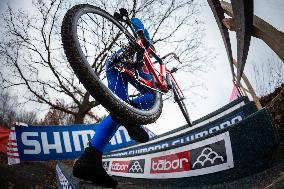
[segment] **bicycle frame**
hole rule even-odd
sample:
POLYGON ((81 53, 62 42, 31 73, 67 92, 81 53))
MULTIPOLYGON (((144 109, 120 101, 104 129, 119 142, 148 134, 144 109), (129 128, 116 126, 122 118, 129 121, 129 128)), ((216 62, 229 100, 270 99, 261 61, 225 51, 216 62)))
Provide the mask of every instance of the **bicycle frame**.
MULTIPOLYGON (((181 94, 183 95, 182 91, 177 83, 175 78, 171 72, 166 66, 160 57, 150 48, 150 47, 145 50, 148 51, 144 53, 144 60, 148 70, 153 76, 155 78, 156 84, 156 89, 158 86, 159 91, 163 93, 167 93, 170 89, 170 88, 167 81, 166 74, 169 74, 172 78, 181 94), (159 64, 160 65, 159 70, 158 74, 154 67, 154 64, 151 59, 149 55, 150 53, 156 60, 159 64)), ((131 77, 136 77, 135 72, 124 67, 116 64, 115 67, 126 74, 131 77)), ((137 77, 139 78, 136 78, 140 83, 150 88, 154 89, 154 85, 152 81, 145 80, 145 79, 141 77, 137 77)), ((136 42, 138 44, 142 47, 145 48, 141 39, 137 39, 136 42)))

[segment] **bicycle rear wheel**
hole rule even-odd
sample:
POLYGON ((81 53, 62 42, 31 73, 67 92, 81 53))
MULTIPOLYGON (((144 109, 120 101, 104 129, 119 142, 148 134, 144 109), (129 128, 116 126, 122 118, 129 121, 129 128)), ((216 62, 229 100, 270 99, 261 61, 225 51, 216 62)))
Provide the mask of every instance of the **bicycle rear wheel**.
POLYGON ((147 124, 152 123, 157 120, 161 113, 162 109, 162 102, 161 93, 153 91, 155 97, 153 104, 150 108, 144 109, 139 109, 119 97, 108 88, 105 69, 107 60, 122 47, 127 45, 135 40, 135 39, 126 28, 108 13, 98 7, 87 4, 83 4, 79 5, 76 5, 67 12, 63 20, 61 31, 63 46, 67 59, 79 80, 83 84, 87 91, 109 111, 114 118, 124 124, 127 116, 127 124, 147 124))

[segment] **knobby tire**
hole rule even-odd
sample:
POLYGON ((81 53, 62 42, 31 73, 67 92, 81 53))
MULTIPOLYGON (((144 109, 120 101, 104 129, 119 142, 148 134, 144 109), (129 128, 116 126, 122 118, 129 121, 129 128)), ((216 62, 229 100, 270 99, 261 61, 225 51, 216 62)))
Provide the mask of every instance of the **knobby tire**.
POLYGON ((140 110, 132 106, 125 102, 120 99, 109 90, 102 82, 96 74, 86 59, 78 41, 76 25, 80 16, 87 13, 91 13, 99 15, 109 20, 123 32, 127 38, 134 40, 133 36, 116 20, 113 17, 113 16, 98 7, 93 6, 88 4, 79 4, 68 10, 63 20, 61 31, 63 46, 67 59, 79 80, 83 84, 87 91, 109 111, 113 118, 117 120, 122 123, 133 124, 147 124, 155 122, 159 117, 162 111, 162 96, 159 92, 155 92, 155 100, 154 104, 152 108, 148 110, 140 110))

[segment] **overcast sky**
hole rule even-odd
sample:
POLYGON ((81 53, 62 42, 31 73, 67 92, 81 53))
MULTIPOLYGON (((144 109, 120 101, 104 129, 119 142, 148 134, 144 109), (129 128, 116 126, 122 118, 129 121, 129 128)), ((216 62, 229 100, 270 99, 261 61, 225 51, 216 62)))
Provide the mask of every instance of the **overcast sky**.
MULTIPOLYGON (((218 109, 228 103, 232 89, 232 79, 227 56, 219 30, 210 8, 207 3, 207 0, 202 0, 205 6, 203 8, 200 17, 205 24, 205 36, 203 40, 205 45, 210 48, 213 48, 215 53, 217 53, 217 57, 213 61, 215 69, 201 76, 204 80, 207 90, 201 90, 201 94, 206 98, 193 97, 195 102, 195 106, 188 106, 189 111, 193 120, 195 120, 208 114, 213 111, 218 109)), ((254 6, 254 13, 277 28, 279 30, 284 31, 284 0, 256 0, 254 6)), ((276 60, 278 64, 283 64, 275 53, 263 42, 255 38, 252 38, 249 54, 245 70, 245 74, 253 81, 254 75, 252 70, 252 66, 257 64, 260 66, 266 63, 271 59, 276 60)), ((162 133, 166 130, 170 130, 186 123, 185 122, 176 104, 169 104, 167 101, 164 106, 165 107, 162 115, 157 122, 149 127, 152 130, 157 133, 162 133)), ((230 33, 234 56, 236 59, 236 46, 235 33, 231 32, 230 33)), ((186 96, 192 97, 189 90, 186 96)), ((284 73, 284 66, 282 66, 282 73, 284 73)), ((284 78, 282 80, 284 83, 284 78)))
MULTIPOLYGON (((204 4, 200 17, 200 19, 204 22, 205 30, 204 44, 208 47, 213 49, 217 56, 212 62, 215 68, 208 73, 199 76, 204 79, 204 82, 207 89, 197 90, 204 99, 192 94, 191 91, 186 91, 186 97, 191 99, 187 101, 189 111, 193 120, 195 120, 206 115, 211 112, 220 108, 228 103, 232 88, 232 81, 229 63, 228 60, 220 33, 212 13, 208 5, 206 0, 201 0, 204 4), (190 104, 193 100, 195 105, 190 104)), ((280 30, 284 31, 284 0, 256 0, 254 9, 255 15, 259 16, 280 30)), ((157 134, 162 133, 184 125, 185 121, 178 107, 178 105, 168 101, 164 103, 164 107, 162 115, 157 122, 147 127, 157 134)), ((250 46, 250 50, 245 71, 248 77, 252 79, 254 78, 252 71, 252 65, 258 64, 259 65, 265 64, 270 59, 278 60, 276 61, 281 64, 276 54, 263 42, 257 39, 253 38, 250 46)), ((9 2, 14 6, 23 6, 32 0, 0 0, 0 12, 4 10, 7 2, 9 2)), ((236 42, 234 33, 230 32, 232 42, 234 58, 236 56, 236 42)))

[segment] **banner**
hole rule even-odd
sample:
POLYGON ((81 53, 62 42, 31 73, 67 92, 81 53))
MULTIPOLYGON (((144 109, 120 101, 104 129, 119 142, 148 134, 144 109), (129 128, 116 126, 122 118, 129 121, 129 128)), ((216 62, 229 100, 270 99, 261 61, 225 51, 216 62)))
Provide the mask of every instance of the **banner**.
POLYGON ((108 158, 103 160, 103 166, 107 172, 111 175, 122 177, 150 179, 160 179, 179 178, 190 177, 208 174, 233 168, 234 166, 233 156, 229 131, 224 133, 220 134, 201 141, 175 148, 158 152, 148 153, 142 155, 124 158, 108 158))
MULTIPOLYGON (((18 123, 12 131, 9 138, 10 142, 9 146, 11 151, 9 164, 18 163, 21 161, 34 161, 55 160, 73 158, 77 158, 83 151, 95 133, 97 125, 96 124, 49 126, 37 126, 22 124, 18 123)), ((119 158, 128 155, 126 156, 140 155, 146 152, 154 152, 167 149, 214 133, 238 123, 250 114, 255 111, 255 105, 250 103, 246 104, 244 100, 246 98, 239 98, 239 99, 196 121, 192 127, 181 127, 159 136, 145 144, 138 144, 133 140, 129 136, 126 129, 123 127, 119 127, 119 128, 108 144, 105 149, 104 157, 111 158, 119 158)), ((151 139, 156 135, 145 128, 151 139)))
POLYGON ((7 152, 7 145, 10 132, 10 129, 3 127, 0 125, 0 151, 6 154, 7 152))
MULTIPOLYGON (((15 126, 15 139, 12 140, 16 142, 16 146, 18 150, 18 156, 21 161, 36 161, 55 160, 72 158, 76 158, 80 156, 84 149, 95 133, 97 125, 95 124, 86 124, 78 125, 50 126, 38 126, 28 125, 27 127, 15 126)), ((122 148, 137 143, 128 136, 127 130, 123 127, 119 127, 119 128, 106 147, 104 152, 108 152, 122 148)), ((147 129, 146 130, 152 138, 154 136, 156 135, 147 129)))
POLYGON ((233 87, 232 92, 230 98, 230 102, 234 101, 235 100, 239 97, 241 96, 237 87, 235 84, 236 83, 233 83, 233 87))
POLYGON ((245 117, 244 112, 240 111, 241 112, 236 112, 230 115, 223 116, 221 120, 217 120, 199 127, 193 128, 196 126, 190 127, 192 128, 185 129, 180 132, 176 132, 171 135, 169 135, 165 138, 160 137, 153 140, 147 143, 138 145, 137 146, 127 147, 113 152, 105 153, 102 158, 122 158, 128 156, 137 156, 146 153, 151 153, 159 151, 164 151, 171 148, 184 144, 209 135, 230 127, 242 121, 245 117))

